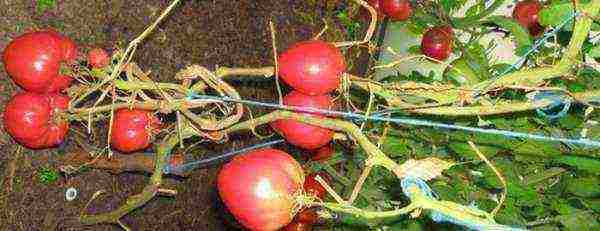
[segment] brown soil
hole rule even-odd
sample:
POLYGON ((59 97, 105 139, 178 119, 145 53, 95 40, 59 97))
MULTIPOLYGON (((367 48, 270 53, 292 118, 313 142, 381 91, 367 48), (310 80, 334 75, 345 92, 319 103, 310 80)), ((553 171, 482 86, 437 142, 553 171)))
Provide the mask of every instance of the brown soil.
MULTIPOLYGON (((190 64, 199 64, 213 69, 216 65, 244 67, 270 65, 272 61, 271 41, 268 20, 272 19, 277 26, 278 36, 277 45, 280 49, 295 41, 308 39, 321 29, 325 8, 320 1, 232 0, 205 1, 186 0, 156 30, 138 49, 134 60, 145 70, 152 70, 154 80, 170 81, 176 71, 190 64)), ((56 169, 62 164, 56 161, 61 154, 75 148, 71 137, 62 148, 34 152, 19 148, 3 130, 0 135, 0 182, 2 186, 0 193, 0 230, 119 230, 118 226, 108 225, 82 226, 71 221, 82 212, 94 193, 101 191, 105 192, 90 204, 86 211, 92 213, 107 211, 124 203, 125 198, 141 191, 148 178, 145 174, 129 173, 116 175, 97 170, 89 170, 70 177, 61 176, 58 181, 45 186, 38 179, 39 171, 43 166, 56 169), (73 202, 65 201, 65 190, 69 187, 77 188, 79 195, 73 202)), ((142 31, 168 5, 169 1, 122 0, 104 1, 57 0, 57 6, 42 13, 36 12, 35 1, 0 1, 0 47, 5 47, 9 40, 31 28, 54 27, 75 40, 81 46, 80 51, 85 52, 92 47, 101 47, 111 51, 117 44, 123 46, 142 31)), ((195 171, 190 177, 183 179, 170 178, 166 182, 166 188, 176 189, 179 193, 173 197, 156 197, 145 206, 124 217, 122 222, 135 230, 225 230, 239 228, 223 215, 214 184, 217 166, 195 171)), ((272 82, 262 83, 238 81, 237 85, 245 99, 272 100, 275 92, 272 82)), ((241 134, 226 144, 200 146, 192 155, 199 156, 205 153, 217 153, 258 141, 252 134, 241 134)), ((16 89, 2 70, 0 76, 0 105, 4 105, 16 89)), ((326 36, 335 36, 334 29, 330 29, 326 36)), ((70 136, 77 136, 75 131, 70 136)))

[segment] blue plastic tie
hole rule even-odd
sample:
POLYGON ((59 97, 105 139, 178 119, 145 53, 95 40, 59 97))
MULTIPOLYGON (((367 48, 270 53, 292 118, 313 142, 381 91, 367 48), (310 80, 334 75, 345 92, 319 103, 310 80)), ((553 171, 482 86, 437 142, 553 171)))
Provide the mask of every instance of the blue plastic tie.
POLYGON ((555 120, 564 117, 568 112, 571 106, 572 102, 569 97, 565 96, 563 92, 557 91, 539 91, 534 94, 533 101, 538 102, 544 100, 549 100, 553 102, 545 108, 540 108, 536 109, 538 116, 545 118, 549 120, 555 120), (550 111, 554 109, 562 107, 562 109, 554 114, 550 111))

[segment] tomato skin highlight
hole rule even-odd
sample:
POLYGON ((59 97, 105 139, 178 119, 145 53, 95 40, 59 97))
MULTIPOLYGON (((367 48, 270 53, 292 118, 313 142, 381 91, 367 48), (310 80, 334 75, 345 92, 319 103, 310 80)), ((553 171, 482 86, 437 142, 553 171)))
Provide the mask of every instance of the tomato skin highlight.
POLYGON ((392 21, 404 21, 408 19, 412 14, 412 7, 409 1, 407 0, 381 0, 381 4, 384 12, 392 21))
POLYGON ((91 67, 96 68, 102 68, 108 65, 110 58, 107 52, 104 50, 100 48, 95 48, 91 50, 90 50, 88 54, 88 63, 91 67))
POLYGON ((112 127, 111 138, 111 146, 115 149, 123 153, 130 153, 148 148, 151 144, 153 140, 153 133, 158 129, 160 122, 152 113, 152 111, 134 109, 132 110, 124 108, 116 111, 114 115, 114 119, 112 127))
POLYGON ((532 36, 537 36, 541 34, 544 30, 543 26, 540 25, 538 19, 538 14, 542 7, 541 3, 536 0, 524 0, 526 1, 521 1, 517 3, 513 11, 512 15, 515 20, 529 31, 532 36))
POLYGON ((3 114, 4 125, 7 132, 18 142, 24 146, 31 149, 41 149, 54 147, 63 142, 68 131, 68 121, 62 119, 58 117, 59 113, 66 111, 69 101, 69 97, 58 94, 41 94, 30 92, 20 92, 12 97, 12 98, 6 105, 3 114))
POLYGON ((319 95, 331 92, 339 86, 341 76, 346 68, 346 63, 340 50, 332 44, 318 40, 311 40, 296 43, 282 53, 278 59, 279 74, 283 81, 296 90, 308 95, 319 95))
POLYGON ((430 29, 425 33, 422 39, 421 46, 421 50, 423 54, 431 58, 442 61, 446 60, 450 55, 452 51, 453 35, 452 28, 449 26, 438 26, 430 29))
POLYGON ((276 149, 267 148, 253 151, 235 157, 228 163, 224 165, 218 174, 217 183, 219 194, 227 208, 242 225, 251 230, 278 230, 291 222, 294 216, 293 211, 296 205, 294 197, 302 193, 302 185, 304 181, 304 173, 299 163, 291 155, 276 149))
MULTIPOLYGON (((277 131, 290 143, 296 146, 306 149, 315 149, 324 146, 332 140, 334 132, 331 130, 324 128, 307 124, 291 119, 283 119, 272 122, 270 125, 277 131)), ((285 96, 282 104, 290 106, 307 107, 328 110, 331 106, 331 99, 329 95, 320 95, 312 96, 303 94, 297 91, 293 91, 285 96)), ((301 113, 307 115, 322 117, 322 115, 316 115, 312 113, 301 113)))

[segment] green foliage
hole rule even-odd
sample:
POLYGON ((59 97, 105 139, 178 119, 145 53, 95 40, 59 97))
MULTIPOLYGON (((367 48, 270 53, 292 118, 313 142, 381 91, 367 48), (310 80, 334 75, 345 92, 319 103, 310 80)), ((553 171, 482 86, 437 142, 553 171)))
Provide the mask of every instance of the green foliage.
POLYGON ((56 170, 52 168, 47 167, 43 167, 39 169, 38 174, 38 181, 43 184, 45 185, 49 185, 54 183, 58 180, 59 176, 59 172, 56 170))
POLYGON ((47 10, 56 7, 56 0, 36 0, 36 11, 38 14, 42 14, 47 10))
POLYGON ((522 26, 517 22, 514 19, 502 16, 490 16, 487 21, 489 23, 495 24, 508 31, 510 31, 511 35, 515 38, 515 41, 517 45, 517 49, 516 53, 519 55, 523 55, 526 51, 530 49, 533 44, 532 38, 526 28, 522 26))

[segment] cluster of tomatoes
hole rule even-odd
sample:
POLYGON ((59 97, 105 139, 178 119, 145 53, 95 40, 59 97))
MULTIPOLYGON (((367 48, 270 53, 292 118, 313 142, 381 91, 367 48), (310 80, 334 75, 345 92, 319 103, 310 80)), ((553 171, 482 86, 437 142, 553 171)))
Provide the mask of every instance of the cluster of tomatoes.
MULTIPOLYGON (((29 149, 41 149, 55 147, 62 143, 66 137, 69 127, 68 117, 69 97, 65 94, 73 79, 69 74, 72 68, 78 64, 78 52, 77 47, 73 40, 52 29, 29 32, 19 36, 11 41, 3 51, 3 60, 6 71, 15 83, 16 83, 24 90, 12 96, 5 108, 3 115, 4 129, 18 142, 29 149)), ((113 148, 124 153, 135 152, 146 148, 151 144, 153 130, 157 127, 158 121, 150 111, 122 109, 116 110, 112 130, 111 143, 113 148)), ((110 62, 110 58, 105 50, 96 48, 89 51, 87 58, 87 64, 92 68, 106 68, 110 62)))
MULTIPOLYGON (((321 200, 326 196, 325 189, 314 179, 319 174, 326 182, 330 177, 324 173, 312 173, 305 177, 304 172, 299 163, 288 154, 282 151, 274 149, 263 149, 239 156, 235 158, 220 170, 217 183, 221 197, 229 210, 241 224, 252 230, 276 230, 282 228, 286 230, 312 230, 313 224, 317 222, 317 216, 314 210, 310 208, 301 210, 294 218, 294 209, 298 209, 297 198, 303 195, 310 195, 321 200)), ((283 98, 283 105, 330 110, 332 106, 331 92, 338 88, 341 81, 341 77, 346 68, 346 62, 340 50, 332 44, 318 40, 311 40, 296 43, 283 52, 278 59, 278 73, 282 80, 294 89, 283 98)), ((293 119, 282 119, 270 123, 272 127, 286 139, 289 143, 301 148, 314 151, 313 160, 321 160, 329 158, 333 151, 330 143, 333 137, 334 132, 329 129, 304 123, 293 119)), ((303 111, 303 114, 315 117, 324 117, 321 113, 303 111)))

